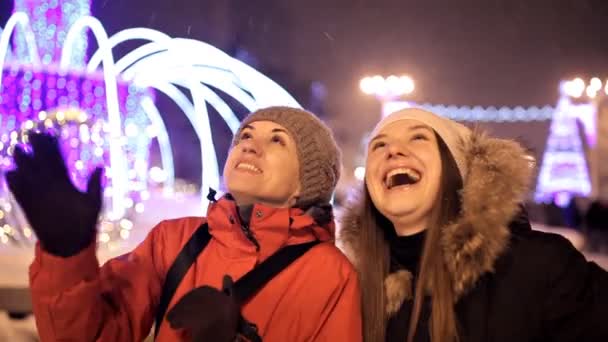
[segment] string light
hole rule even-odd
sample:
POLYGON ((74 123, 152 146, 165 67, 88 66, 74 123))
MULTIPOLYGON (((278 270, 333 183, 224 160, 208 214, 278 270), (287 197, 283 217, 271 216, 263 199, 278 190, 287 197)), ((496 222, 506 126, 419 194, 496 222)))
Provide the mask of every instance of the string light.
MULTIPOLYGON (((61 51, 70 28, 79 18, 90 14, 91 0, 14 0, 14 12, 24 12, 30 19, 32 29, 40 57, 43 64, 48 65, 58 62, 61 55, 61 51)), ((87 39, 85 31, 78 34, 78 39, 74 41, 74 51, 71 57, 70 64, 74 67, 79 67, 84 66, 86 57, 87 39)), ((29 54, 25 38, 23 34, 18 31, 15 34, 15 52, 18 60, 28 60, 29 54)))
POLYGON ((124 219, 120 220, 120 224, 119 222, 121 228, 127 230, 131 230, 133 228, 133 224, 130 220, 126 219, 124 219))
POLYGON ((126 240, 127 239, 128 239, 130 235, 130 231, 128 230, 123 230, 125 229, 119 231, 121 232, 119 233, 121 238, 126 240))
POLYGON ((142 203, 137 203, 135 206, 135 211, 138 213, 142 213, 144 210, 144 204, 142 203))
POLYGON ((480 106, 471 107, 467 106, 459 107, 455 106, 435 105, 426 103, 422 104, 417 104, 407 101, 388 101, 383 104, 383 115, 385 116, 391 113, 402 109, 414 107, 425 109, 442 116, 458 121, 506 122, 520 122, 541 121, 550 120, 553 116, 556 108, 549 106, 524 108, 519 106, 514 108, 503 107, 499 108, 493 107, 489 107, 485 108, 480 106))
POLYGON ((102 243, 106 243, 110 241, 111 239, 109 234, 104 232, 99 235, 99 239, 102 243))
MULTIPOLYGON (((27 143, 29 132, 33 130, 48 130, 59 133, 61 147, 74 184, 81 190, 85 188, 89 175, 97 165, 109 165, 108 140, 103 130, 105 122, 104 114, 106 105, 104 88, 104 80, 96 74, 82 74, 78 72, 71 72, 60 74, 53 71, 23 66, 19 68, 3 69, 2 74, 3 83, 7 85, 0 92, 0 131, 5 141, 0 149, 0 165, 3 169, 12 167, 12 152, 17 144, 27 143), (62 106, 61 99, 73 98, 74 107, 62 106), (42 103, 39 109, 33 105, 38 102, 42 103), (70 93, 76 92, 76 96, 70 93)), ((128 82, 118 82, 120 109, 129 125, 131 131, 144 132, 150 124, 146 115, 137 104, 144 98, 151 98, 151 91, 131 86, 128 82)), ((146 135, 136 135, 126 138, 124 148, 128 157, 127 164, 133 170, 137 164, 147 170, 150 138, 146 135)), ((127 195, 132 202, 140 200, 141 186, 128 189, 127 195)), ((134 184, 140 184, 146 181, 146 175, 134 172, 134 184)), ((0 222, 16 222, 14 215, 7 215, 3 213, 0 222)), ((24 230, 22 236, 28 239, 33 238, 30 230, 27 234, 24 230)), ((111 175, 106 175, 106 183, 112 183, 111 175)), ((7 188, 0 190, 0 198, 7 188)), ((108 234, 110 242, 114 237, 108 234)), ((132 204, 130 209, 135 212, 132 204)))

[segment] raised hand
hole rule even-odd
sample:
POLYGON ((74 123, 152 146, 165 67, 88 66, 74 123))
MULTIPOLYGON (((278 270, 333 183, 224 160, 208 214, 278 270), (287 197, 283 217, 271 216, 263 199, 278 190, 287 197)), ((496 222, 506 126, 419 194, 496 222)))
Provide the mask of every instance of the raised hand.
POLYGON ((102 205, 101 168, 97 168, 92 174, 89 179, 86 192, 81 192, 72 184, 56 138, 46 133, 31 133, 29 137, 33 152, 29 154, 17 145, 14 152, 15 170, 6 173, 6 180, 11 191, 24 212, 26 217, 39 240, 43 249, 52 254, 64 257, 75 255, 95 241, 97 220, 102 205))

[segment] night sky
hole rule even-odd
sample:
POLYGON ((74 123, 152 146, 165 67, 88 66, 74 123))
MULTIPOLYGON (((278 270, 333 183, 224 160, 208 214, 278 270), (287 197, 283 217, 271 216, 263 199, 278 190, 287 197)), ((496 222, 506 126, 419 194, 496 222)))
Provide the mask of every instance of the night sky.
MULTIPOLYGON (((558 80, 576 76, 608 78, 608 0, 471 0, 449 1, 363 0, 308 0, 304 1, 258 0, 94 0, 92 11, 104 24, 110 34, 126 28, 143 26, 161 30, 172 36, 186 37, 206 41, 229 53, 238 46, 246 49, 259 59, 259 68, 292 90, 301 82, 317 80, 327 85, 326 117, 344 144, 356 145, 356 139, 378 119, 378 103, 373 99, 365 96, 358 90, 358 81, 362 76, 374 74, 409 74, 415 79, 417 88, 411 99, 422 102, 462 105, 553 105, 557 98, 558 80)), ((0 23, 6 22, 12 6, 12 0, 0 0, 0 23)))

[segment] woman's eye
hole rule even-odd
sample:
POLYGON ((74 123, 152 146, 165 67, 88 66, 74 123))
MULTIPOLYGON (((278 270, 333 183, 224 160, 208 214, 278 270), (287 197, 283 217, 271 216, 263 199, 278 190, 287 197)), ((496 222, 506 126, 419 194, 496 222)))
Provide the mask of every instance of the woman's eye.
POLYGON ((375 143, 372 146, 372 151, 377 150, 375 149, 381 148, 387 145, 385 144, 387 143, 380 141, 375 143))
POLYGON ((279 136, 276 135, 272 137, 271 140, 273 143, 277 143, 284 146, 285 144, 284 140, 279 136))
POLYGON ((242 133, 240 137, 240 140, 244 140, 249 139, 252 137, 250 133, 246 132, 244 133, 242 133))
POLYGON ((421 134, 417 134, 412 137, 412 140, 427 140, 429 139, 425 136, 427 135, 421 134))

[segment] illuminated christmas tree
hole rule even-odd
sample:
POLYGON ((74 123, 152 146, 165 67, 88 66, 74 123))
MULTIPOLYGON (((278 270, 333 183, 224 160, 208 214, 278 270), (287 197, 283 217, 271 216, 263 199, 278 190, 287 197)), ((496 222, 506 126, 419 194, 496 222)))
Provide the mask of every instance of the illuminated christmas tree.
POLYGON ((586 153, 584 147, 586 145, 592 148, 595 144, 595 134, 596 130, 595 113, 596 109, 593 103, 581 101, 574 102, 572 98, 579 98, 585 88, 581 84, 582 80, 578 79, 561 84, 562 96, 559 101, 552 119, 546 146, 541 163, 535 197, 536 201, 553 202, 560 206, 566 206, 573 196, 588 197, 592 191, 592 186, 586 153))

